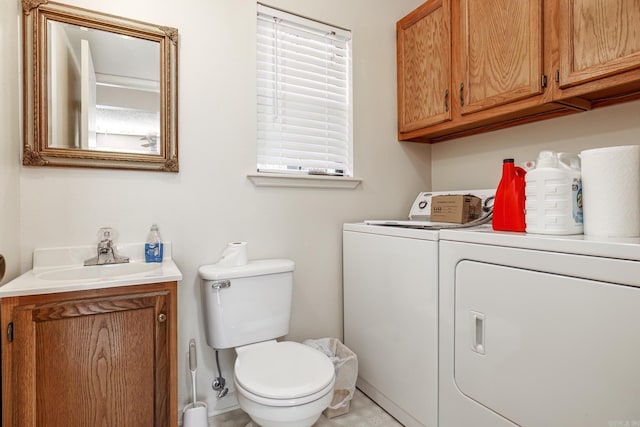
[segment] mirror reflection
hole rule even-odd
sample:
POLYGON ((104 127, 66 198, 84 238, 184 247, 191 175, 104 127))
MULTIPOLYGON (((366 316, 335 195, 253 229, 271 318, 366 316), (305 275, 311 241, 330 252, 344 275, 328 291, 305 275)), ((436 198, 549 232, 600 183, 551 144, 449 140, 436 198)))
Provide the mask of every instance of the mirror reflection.
POLYGON ((69 166, 141 169, 178 172, 177 129, 177 29, 105 14, 45 0, 23 0, 24 36, 24 81, 25 137, 22 163, 29 166, 69 166))
POLYGON ((160 154, 158 141, 160 137, 160 46, 156 42, 60 22, 48 21, 48 64, 50 132, 48 145, 52 147, 137 153, 147 153, 160 154))

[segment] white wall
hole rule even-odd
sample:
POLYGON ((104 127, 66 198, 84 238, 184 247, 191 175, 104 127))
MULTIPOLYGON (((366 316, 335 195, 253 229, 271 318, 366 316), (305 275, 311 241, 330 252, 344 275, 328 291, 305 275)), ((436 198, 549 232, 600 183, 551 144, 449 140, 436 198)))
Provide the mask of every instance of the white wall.
POLYGON ((502 130, 443 142, 432 145, 432 178, 433 190, 469 189, 476 188, 495 188, 500 180, 503 158, 514 157, 517 164, 527 160, 535 160, 541 150, 551 150, 578 153, 582 150, 599 147, 640 144, 640 101, 626 103, 502 130))
POLYGON ((3 58, 0 62, 0 253, 5 257, 7 270, 4 280, 0 280, 0 284, 5 283, 20 273, 19 229, 19 173, 21 140, 20 135, 20 77, 18 73, 19 53, 18 3, 14 1, 1 1, 0 6, 0 50, 3 58))
MULTIPOLYGON (((187 402, 189 384, 185 359, 189 338, 196 338, 199 348, 199 397, 208 399, 211 410, 218 410, 233 402, 232 398, 217 402, 209 386, 214 376, 214 352, 205 346, 197 267, 216 260, 228 241, 248 240, 250 258, 289 257, 297 263, 290 340, 342 335, 341 224, 370 217, 405 217, 416 193, 430 188, 430 145, 399 144, 396 139, 395 22, 423 0, 398 1, 342 0, 271 0, 269 4, 353 30, 354 68, 355 173, 364 180, 357 190, 295 189, 254 188, 245 175, 255 170, 255 0, 191 0, 183 3, 172 0, 114 0, 99 3, 87 0, 72 0, 65 3, 178 28, 180 36, 179 55, 179 174, 132 171, 20 167, 21 271, 29 270, 33 248, 95 243, 97 228, 108 225, 117 229, 119 242, 143 241, 152 222, 157 222, 165 239, 173 241, 174 257, 184 276, 179 293, 179 406, 187 402)), ((12 160, 2 159, 2 166, 17 171, 16 134, 9 142, 2 141, 1 149, 13 151, 12 160)), ((4 110, 10 113, 9 126, 18 127, 18 116, 13 111, 16 102, 14 93, 4 110)), ((229 350, 222 355, 223 373, 232 384, 230 368, 233 355, 229 350)), ((16 63, 3 61, 1 67, 17 68, 16 63)), ((13 213, 8 230, 19 222, 13 213)), ((16 34, 10 34, 10 45, 16 45, 16 34)))

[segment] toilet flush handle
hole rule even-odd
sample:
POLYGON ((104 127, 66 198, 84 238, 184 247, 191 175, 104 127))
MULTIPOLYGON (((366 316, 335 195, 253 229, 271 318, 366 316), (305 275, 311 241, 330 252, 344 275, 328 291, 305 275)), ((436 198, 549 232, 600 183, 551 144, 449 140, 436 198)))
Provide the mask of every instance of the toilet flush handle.
POLYGON ((212 284, 212 289, 216 290, 228 288, 231 286, 230 281, 225 279, 226 280, 214 280, 212 284))

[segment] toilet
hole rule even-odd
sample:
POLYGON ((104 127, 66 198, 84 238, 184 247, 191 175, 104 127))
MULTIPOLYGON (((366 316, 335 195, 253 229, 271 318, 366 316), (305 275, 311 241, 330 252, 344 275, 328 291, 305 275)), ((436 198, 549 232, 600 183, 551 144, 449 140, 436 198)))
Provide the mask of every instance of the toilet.
POLYGON ((240 408, 248 414, 254 422, 263 427, 308 427, 313 425, 332 401, 335 372, 333 363, 326 355, 315 349, 296 342, 275 340, 288 333, 291 310, 294 262, 286 259, 252 260, 242 265, 227 266, 216 264, 201 266, 198 271, 202 281, 202 291, 206 324, 206 337, 209 346, 218 350, 234 348, 237 355, 234 367, 234 384, 240 408))

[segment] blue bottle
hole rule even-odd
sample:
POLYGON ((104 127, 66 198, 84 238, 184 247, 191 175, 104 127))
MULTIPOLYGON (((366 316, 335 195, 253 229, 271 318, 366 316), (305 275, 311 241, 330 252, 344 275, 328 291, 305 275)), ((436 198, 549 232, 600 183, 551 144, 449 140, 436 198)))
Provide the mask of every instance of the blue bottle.
POLYGON ((153 224, 149 232, 145 246, 145 260, 147 263, 156 262, 161 263, 163 260, 163 244, 156 224, 153 224))

